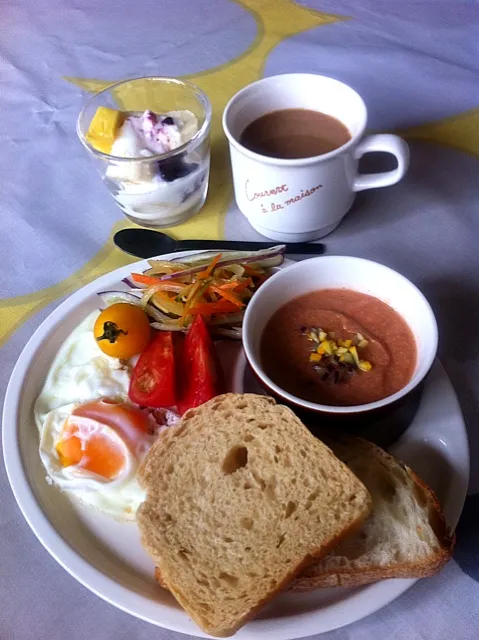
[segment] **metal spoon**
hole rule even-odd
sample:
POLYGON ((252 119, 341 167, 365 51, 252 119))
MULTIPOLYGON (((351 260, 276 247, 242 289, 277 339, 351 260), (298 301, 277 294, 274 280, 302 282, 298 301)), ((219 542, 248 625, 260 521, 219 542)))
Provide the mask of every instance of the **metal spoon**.
MULTIPOLYGON (((148 258, 158 255, 185 250, 223 250, 254 251, 276 246, 282 243, 276 242, 255 242, 237 241, 195 240, 191 239, 178 241, 163 233, 149 229, 129 228, 118 231, 113 238, 116 246, 128 254, 141 258, 148 258)), ((325 245, 312 243, 294 243, 285 245, 287 254, 319 255, 325 253, 325 245)))

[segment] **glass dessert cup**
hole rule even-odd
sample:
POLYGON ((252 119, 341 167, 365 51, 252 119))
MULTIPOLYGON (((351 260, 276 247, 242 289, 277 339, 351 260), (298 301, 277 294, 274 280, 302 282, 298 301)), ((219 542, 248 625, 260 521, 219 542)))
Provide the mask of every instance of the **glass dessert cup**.
POLYGON ((144 227, 161 228, 180 224, 195 215, 204 204, 207 195, 210 159, 211 105, 206 95, 192 83, 167 77, 145 77, 127 80, 113 85, 89 98, 79 115, 77 123, 78 136, 94 161, 104 183, 126 216, 132 221, 144 227), (162 153, 126 157, 101 150, 91 142, 90 125, 100 107, 124 112, 128 115, 139 115, 148 110, 164 116, 180 111, 189 111, 197 120, 197 130, 191 137, 175 148, 162 153))

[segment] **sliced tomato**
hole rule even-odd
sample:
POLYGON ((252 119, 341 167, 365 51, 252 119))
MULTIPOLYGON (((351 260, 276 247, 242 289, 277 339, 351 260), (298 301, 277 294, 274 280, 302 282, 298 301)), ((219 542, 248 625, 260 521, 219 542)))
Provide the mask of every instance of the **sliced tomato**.
POLYGON ((176 405, 175 380, 175 358, 173 338, 172 332, 159 331, 140 356, 132 374, 128 395, 131 401, 143 406, 167 408, 176 405))
POLYGON ((181 416, 189 409, 201 405, 222 392, 223 378, 215 347, 202 316, 198 315, 194 320, 183 343, 180 354, 181 362, 181 370, 178 379, 178 391, 177 406, 178 410, 181 416))

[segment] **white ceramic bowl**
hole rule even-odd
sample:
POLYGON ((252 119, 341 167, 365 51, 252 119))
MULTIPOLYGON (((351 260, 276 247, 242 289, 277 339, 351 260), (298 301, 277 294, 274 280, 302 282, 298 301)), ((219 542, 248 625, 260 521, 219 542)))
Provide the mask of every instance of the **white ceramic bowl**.
POLYGON ((264 283, 248 305, 243 324, 243 343, 247 359, 257 377, 272 393, 290 403, 309 410, 345 415, 374 410, 391 404, 407 395, 423 380, 431 367, 437 351, 438 335, 436 319, 430 305, 418 288, 403 276, 388 267, 365 259, 342 256, 329 256, 305 260, 280 271, 264 283), (417 349, 417 361, 413 375, 408 384, 396 393, 376 402, 352 406, 333 406, 310 402, 293 395, 279 387, 263 370, 260 357, 260 343, 262 334, 268 321, 277 309, 297 296, 325 288, 343 288, 358 291, 378 298, 396 310, 408 324, 415 338, 417 349))

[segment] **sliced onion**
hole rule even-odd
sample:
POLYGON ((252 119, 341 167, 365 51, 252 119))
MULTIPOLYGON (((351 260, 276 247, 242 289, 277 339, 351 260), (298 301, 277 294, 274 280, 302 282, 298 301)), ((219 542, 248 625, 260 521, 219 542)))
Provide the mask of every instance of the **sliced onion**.
POLYGON ((241 327, 223 328, 225 327, 212 327, 212 335, 215 337, 221 337, 238 340, 242 340, 242 331, 241 327))
POLYGON ((128 278, 124 278, 123 280, 122 278, 122 282, 126 284, 129 288, 134 289, 141 289, 145 288, 145 285, 141 286, 135 283, 131 280, 128 278))
POLYGON ((242 265, 238 264, 234 264, 230 266, 228 270, 232 272, 235 276, 240 277, 244 276, 245 271, 244 267, 242 265))
POLYGON ((157 273, 161 273, 172 271, 184 270, 190 266, 186 263, 180 263, 173 260, 169 261, 157 260, 147 260, 151 268, 145 271, 145 275, 156 275, 157 273))
POLYGON ((209 262, 221 252, 223 259, 232 259, 234 263, 239 263, 252 256, 257 255, 259 259, 264 255, 267 257, 269 253, 276 253, 280 252, 284 253, 285 249, 285 245, 279 245, 253 252, 245 251, 223 251, 219 250, 215 251, 206 251, 186 256, 171 259, 172 262, 178 262, 194 266, 200 262, 209 262))
POLYGON ((154 294, 159 290, 159 285, 154 285, 156 286, 150 286, 144 291, 143 296, 141 301, 141 305, 145 308, 154 294))
MULTIPOLYGON (((228 328, 215 326, 217 327, 211 327, 210 331, 213 337, 219 337, 238 340, 241 340, 242 336, 242 331, 241 327, 232 327, 228 328)), ((185 327, 171 322, 153 322, 149 324, 154 330, 164 331, 181 332, 186 333, 189 327, 185 327)))
POLYGON ((208 323, 209 326, 216 326, 227 325, 231 326, 236 324, 240 324, 243 320, 244 315, 244 311, 241 312, 219 315, 211 319, 208 323))
POLYGON ((202 251, 204 252, 196 253, 191 255, 172 258, 171 261, 172 262, 186 267, 199 265, 201 263, 207 264, 215 257, 220 253, 225 253, 220 251, 202 251))
POLYGON ((145 308, 146 313, 157 322, 162 323, 170 323, 174 321, 170 316, 158 309, 150 303, 148 303, 145 308))
POLYGON ((181 326, 172 322, 154 322, 149 325, 156 330, 167 331, 177 331, 186 332, 188 327, 181 326))
POLYGON ((158 279, 158 285, 149 285, 155 288, 155 293, 162 291, 167 291, 175 293, 181 293, 185 290, 187 285, 182 284, 184 283, 163 282, 158 279))
POLYGON ((112 290, 108 291, 103 291, 98 293, 103 302, 108 306, 120 302, 124 302, 141 306, 141 293, 137 294, 129 292, 116 290, 112 290))
MULTIPOLYGON (((215 268, 219 268, 234 264, 245 264, 254 263, 261 267, 275 267, 280 265, 284 260, 285 245, 280 245, 266 250, 248 253, 246 252, 231 253, 226 258, 222 259, 217 263, 215 268)), ((163 281, 177 278, 181 278, 201 271, 204 267, 204 259, 201 264, 197 264, 188 269, 170 274, 166 274, 159 279, 163 281)), ((213 256, 218 255, 217 251, 213 256)))
MULTIPOLYGON (((148 303, 151 304, 150 301, 153 296, 158 293, 164 291, 164 283, 160 283, 157 285, 151 286, 146 289, 143 293, 141 301, 141 306, 146 307, 148 303)), ((159 307, 166 312, 172 313, 176 315, 182 315, 182 308, 177 311, 172 308, 170 311, 168 308, 168 300, 160 301, 156 300, 154 306, 159 307)), ((172 298, 169 302, 171 303, 170 306, 181 306, 180 303, 176 303, 172 298)))
MULTIPOLYGON (((151 269, 156 271, 163 268, 171 268, 176 267, 182 265, 173 265, 171 264, 178 261, 174 259, 170 260, 165 260, 149 259, 148 262, 151 268, 151 269)), ((187 264, 186 262, 183 264, 187 264)))

